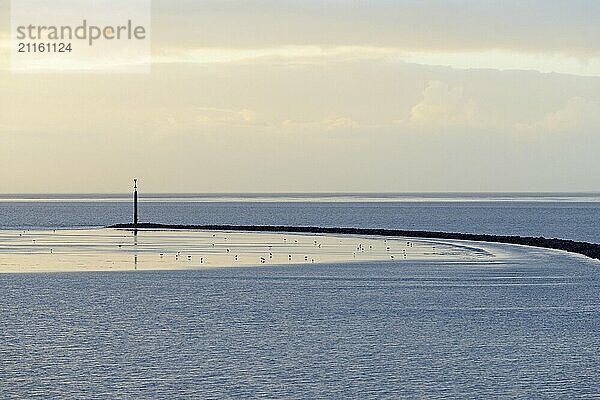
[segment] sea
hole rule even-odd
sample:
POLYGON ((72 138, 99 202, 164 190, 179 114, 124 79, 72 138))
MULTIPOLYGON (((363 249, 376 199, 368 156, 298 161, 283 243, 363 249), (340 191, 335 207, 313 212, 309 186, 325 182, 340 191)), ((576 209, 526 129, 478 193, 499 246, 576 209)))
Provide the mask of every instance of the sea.
MULTIPOLYGON (((384 194, 237 194, 215 195, 187 194, 140 194, 140 221, 169 224, 191 224, 272 225, 380 228, 550 237, 600 243, 600 192, 594 193, 438 193, 384 194)), ((101 227, 119 223, 132 222, 132 195, 123 194, 105 195, 0 195, 0 229, 53 229, 101 227)))
MULTIPOLYGON (((523 248, 517 257, 502 263, 438 262, 377 262, 225 268, 178 271, 88 273, 0 274, 0 398, 19 399, 289 398, 293 399, 404 398, 600 398, 600 262, 552 250, 523 248)), ((440 193, 436 194, 236 194, 218 195, 170 194, 140 195, 140 219, 144 222, 187 224, 281 225, 384 228, 553 237, 600 243, 600 194, 586 193, 501 194, 440 193)), ((99 228, 132 220, 131 195, 0 195, 0 230, 27 230, 99 228)))

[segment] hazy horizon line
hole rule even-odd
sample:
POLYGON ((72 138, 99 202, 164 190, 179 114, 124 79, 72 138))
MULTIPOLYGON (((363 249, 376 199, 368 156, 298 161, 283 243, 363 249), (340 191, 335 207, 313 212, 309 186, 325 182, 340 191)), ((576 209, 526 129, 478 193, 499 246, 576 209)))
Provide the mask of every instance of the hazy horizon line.
MULTIPOLYGON (((329 196, 379 195, 387 196, 400 195, 600 195, 600 190, 564 191, 380 191, 336 191, 328 192, 318 191, 312 192, 308 191, 288 192, 183 192, 175 191, 171 192, 165 191, 156 192, 152 191, 146 192, 139 190, 140 195, 151 195, 160 196, 171 195, 194 196, 320 196, 324 195, 329 196)), ((130 195, 132 191, 124 192, 8 192, 4 193, 0 192, 0 196, 111 196, 130 195)))

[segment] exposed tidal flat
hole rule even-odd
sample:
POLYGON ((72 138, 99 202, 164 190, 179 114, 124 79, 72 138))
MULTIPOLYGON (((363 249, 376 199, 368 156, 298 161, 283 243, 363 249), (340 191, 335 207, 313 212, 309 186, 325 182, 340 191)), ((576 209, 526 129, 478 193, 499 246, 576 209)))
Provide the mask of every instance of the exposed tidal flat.
POLYGON ((493 251, 480 244, 470 246, 466 243, 379 236, 253 232, 219 230, 167 229, 140 229, 135 231, 108 228, 104 229, 72 230, 0 231, 0 273, 65 272, 196 269, 201 268, 308 264, 383 261, 409 261, 424 260, 450 262, 465 261, 497 261, 498 257, 510 253, 496 248, 493 251))

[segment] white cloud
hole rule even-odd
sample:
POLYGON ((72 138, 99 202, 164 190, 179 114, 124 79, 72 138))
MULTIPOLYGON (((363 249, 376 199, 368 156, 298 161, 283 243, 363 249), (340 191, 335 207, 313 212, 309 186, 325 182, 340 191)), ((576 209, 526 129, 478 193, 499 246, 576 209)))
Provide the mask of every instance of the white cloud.
POLYGON ((437 81, 430 81, 423 92, 421 101, 414 105, 410 110, 408 119, 397 121, 396 122, 401 124, 418 127, 432 128, 445 127, 481 127, 485 126, 485 121, 476 103, 464 97, 464 88, 460 86, 452 87, 443 82, 437 81))

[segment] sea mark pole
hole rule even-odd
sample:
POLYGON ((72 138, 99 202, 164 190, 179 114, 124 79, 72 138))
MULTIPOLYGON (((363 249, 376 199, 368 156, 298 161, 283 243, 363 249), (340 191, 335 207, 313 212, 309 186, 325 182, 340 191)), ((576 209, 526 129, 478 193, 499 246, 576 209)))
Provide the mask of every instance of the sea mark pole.
POLYGON ((134 192, 133 196, 134 206, 133 225, 137 230, 138 222, 138 198, 137 183, 137 179, 134 179, 134 192))

